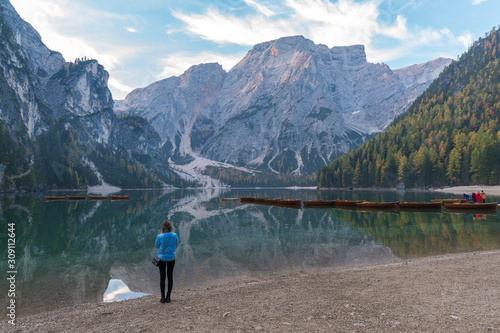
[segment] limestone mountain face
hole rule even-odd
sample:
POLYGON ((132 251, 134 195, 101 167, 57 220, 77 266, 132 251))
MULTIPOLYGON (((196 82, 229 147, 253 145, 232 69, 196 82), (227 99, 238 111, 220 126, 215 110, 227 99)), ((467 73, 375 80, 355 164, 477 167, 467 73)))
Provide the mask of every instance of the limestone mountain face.
POLYGON ((367 63, 363 45, 329 48, 323 45, 317 45, 302 36, 292 36, 256 45, 248 53, 236 66, 226 73, 216 64, 207 64, 191 67, 183 76, 166 79, 130 93, 115 111, 138 114, 147 118, 165 142, 169 141, 171 156, 200 157, 230 164, 279 173, 311 173, 338 156, 359 145, 373 135, 384 130, 395 117, 405 111, 413 101, 452 60, 439 58, 431 62, 393 71, 387 65, 367 63))
POLYGON ((21 19, 7 0, 1 0, 0 4, 2 36, 3 35, 1 48, 2 60, 1 65, 5 90, 12 97, 6 105, 10 107, 15 105, 13 112, 0 112, 1 119, 10 124, 17 123, 24 125, 29 136, 35 138, 47 130, 52 117, 59 121, 80 117, 89 117, 109 110, 108 120, 97 124, 91 124, 94 129, 89 135, 82 137, 80 141, 87 142, 91 138, 104 143, 111 125, 109 121, 115 116, 112 111, 113 105, 111 94, 107 86, 108 74, 96 60, 71 63, 66 62, 60 53, 49 50, 43 43, 39 34, 26 22, 21 19))
POLYGON ((10 130, 21 136, 27 136, 31 137, 41 134, 47 130, 47 116, 49 112, 46 106, 39 102, 43 97, 43 86, 47 77, 58 71, 63 65, 64 60, 60 53, 50 51, 42 42, 38 33, 27 23, 21 19, 8 0, 0 0, 0 27, 1 31, 0 46, 0 82, 3 104, 0 111, 0 119, 10 124, 10 130))
MULTIPOLYGON (((160 138, 147 122, 118 119, 113 110, 113 99, 107 84, 109 75, 102 65, 95 60, 78 59, 73 62, 67 62, 60 53, 50 50, 45 46, 36 30, 19 16, 8 0, 0 0, 0 91, 1 95, 0 114, 1 136, 6 136, 8 145, 3 144, 2 149, 18 149, 11 147, 15 145, 22 150, 17 154, 8 151, 0 157, 0 185, 14 186, 7 178, 18 179, 20 175, 28 175, 33 168, 44 165, 47 171, 53 163, 76 179, 81 175, 83 165, 89 165, 89 152, 98 148, 102 152, 115 153, 119 151, 129 158, 122 163, 140 164, 144 169, 161 174, 168 175, 168 160, 162 157, 161 143, 160 138), (42 161, 48 156, 40 156, 40 142, 50 140, 58 142, 63 132, 70 133, 70 142, 64 142, 65 147, 54 147, 59 153, 57 161, 42 161), (126 137, 135 137, 138 141, 131 143, 126 137), (143 157, 154 156, 154 161, 143 157), (80 175, 75 174, 75 170, 79 170, 80 175), (126 148, 122 145, 130 143, 126 148), (7 164, 10 168, 4 169, 7 164)), ((39 186, 54 185, 49 174, 38 179, 32 177, 33 182, 23 181, 21 186, 34 186, 33 181, 39 186)), ((65 186, 82 186, 77 179, 71 183, 67 182, 65 186)), ((57 173, 56 178, 62 181, 61 172, 57 173)))
POLYGON ((66 64, 61 70, 50 77, 45 87, 44 92, 45 98, 52 110, 55 118, 60 121, 65 121, 74 126, 79 128, 79 141, 83 143, 95 141, 102 144, 107 144, 113 125, 116 121, 116 117, 112 111, 113 107, 113 100, 110 92, 107 86, 107 82, 109 75, 99 63, 95 60, 89 60, 80 62, 76 64, 66 64))
POLYGON ((205 104, 217 93, 225 79, 226 73, 219 64, 204 64, 192 67, 179 77, 173 77, 153 83, 146 88, 136 89, 130 93, 127 97, 114 111, 119 112, 131 113, 147 119, 160 136, 163 143, 171 147, 172 154, 180 151, 184 156, 191 153, 190 139, 189 134, 194 122, 199 116, 205 104))

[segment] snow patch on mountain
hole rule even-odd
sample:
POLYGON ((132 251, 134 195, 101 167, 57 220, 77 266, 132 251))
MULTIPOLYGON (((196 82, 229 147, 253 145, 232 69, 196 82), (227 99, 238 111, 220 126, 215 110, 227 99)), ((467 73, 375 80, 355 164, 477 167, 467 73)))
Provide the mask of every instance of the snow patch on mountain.
POLYGON ((242 167, 237 167, 233 165, 221 162, 219 162, 200 157, 195 157, 190 163, 186 164, 175 164, 171 159, 169 160, 170 168, 180 176, 187 180, 192 181, 197 181, 202 187, 211 188, 224 188, 229 187, 223 183, 216 179, 211 178, 208 176, 203 174, 207 167, 211 166, 211 167, 231 169, 236 169, 249 174, 254 174, 254 171, 250 169, 242 167))

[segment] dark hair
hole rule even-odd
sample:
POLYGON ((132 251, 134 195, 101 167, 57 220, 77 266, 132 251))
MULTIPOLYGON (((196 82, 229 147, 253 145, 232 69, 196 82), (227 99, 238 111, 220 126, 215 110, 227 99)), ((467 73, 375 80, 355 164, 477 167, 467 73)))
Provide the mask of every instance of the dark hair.
POLYGON ((166 220, 165 220, 162 225, 162 232, 164 233, 171 232, 172 230, 172 225, 170 221, 166 220))

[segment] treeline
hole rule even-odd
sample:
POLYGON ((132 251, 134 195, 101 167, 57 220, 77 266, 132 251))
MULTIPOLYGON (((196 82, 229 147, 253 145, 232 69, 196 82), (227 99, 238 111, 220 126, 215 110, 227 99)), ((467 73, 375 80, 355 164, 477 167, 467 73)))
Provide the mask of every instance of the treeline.
POLYGON ((92 169, 88 165, 84 165, 81 160, 81 154, 75 139, 75 133, 72 127, 65 128, 61 125, 56 123, 53 118, 49 131, 37 138, 39 150, 38 157, 36 158, 34 168, 36 177, 35 181, 40 184, 40 187, 57 188, 82 188, 88 185, 93 186, 99 183, 97 177, 92 169))
POLYGON ((30 163, 29 164, 30 150, 27 148, 28 142, 16 142, 12 138, 7 125, 4 121, 0 120, 0 188, 5 189, 9 189, 16 186, 31 188, 35 186, 35 180, 30 163), (15 176, 23 173, 27 173, 26 177, 21 177, 17 178, 15 176))
POLYGON ((422 95, 413 103, 408 112, 398 117, 387 130, 364 144, 356 150, 351 151, 320 170, 317 181, 320 187, 345 186, 393 186, 402 181, 408 187, 418 186, 486 184, 493 185, 500 183, 500 126, 499 122, 500 110, 500 29, 493 28, 489 34, 475 42, 457 61, 450 64, 422 95))
POLYGON ((101 146, 91 152, 89 156, 90 158, 95 164, 97 168, 107 182, 116 186, 130 188, 154 188, 161 187, 161 184, 157 176, 144 169, 140 164, 127 162, 124 156, 119 153, 110 151, 101 146))
POLYGON ((4 171, 0 188, 11 190, 42 188, 56 189, 83 188, 100 184, 93 163, 106 182, 121 187, 146 188, 159 187, 163 185, 157 176, 148 171, 138 162, 132 162, 123 153, 113 152, 102 146, 82 148, 76 141, 76 135, 72 127, 58 123, 53 119, 47 132, 37 137, 37 142, 17 142, 13 139, 5 122, 0 121, 0 171, 4 171))
POLYGON ((249 187, 260 186, 264 187, 287 186, 316 186, 316 175, 314 174, 309 176, 289 174, 272 174, 261 172, 256 172, 253 174, 248 173, 234 169, 223 168, 207 167, 204 173, 212 178, 217 179, 225 184, 238 187, 249 187))

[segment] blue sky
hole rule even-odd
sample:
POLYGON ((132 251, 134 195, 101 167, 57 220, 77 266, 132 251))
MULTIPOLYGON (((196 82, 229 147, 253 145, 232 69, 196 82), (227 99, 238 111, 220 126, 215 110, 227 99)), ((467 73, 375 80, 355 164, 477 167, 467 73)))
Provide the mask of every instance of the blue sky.
POLYGON ((292 35, 302 35, 318 44, 333 46, 364 44, 369 62, 384 62, 394 69, 428 61, 441 56, 455 58, 463 53, 472 42, 500 24, 500 1, 496 0, 217 0, 134 0, 10 0, 23 19, 35 26, 47 47, 62 53, 66 61, 85 56, 99 60, 110 74, 109 85, 115 99, 123 99, 132 89, 145 86, 160 79, 181 74, 192 65, 210 62, 219 62, 225 70, 229 70, 257 43, 292 35))

